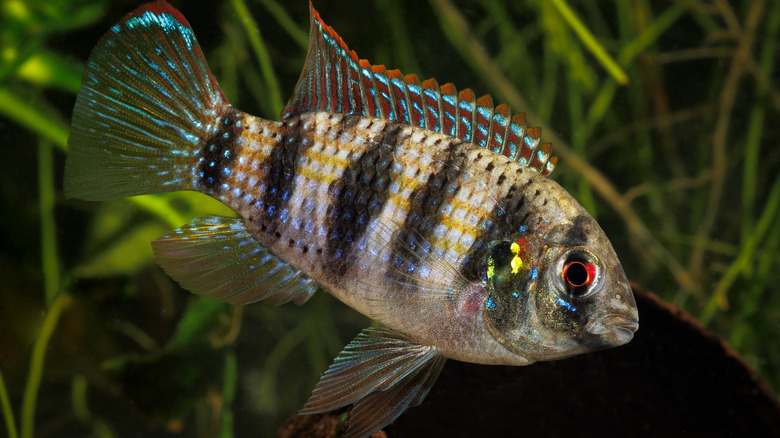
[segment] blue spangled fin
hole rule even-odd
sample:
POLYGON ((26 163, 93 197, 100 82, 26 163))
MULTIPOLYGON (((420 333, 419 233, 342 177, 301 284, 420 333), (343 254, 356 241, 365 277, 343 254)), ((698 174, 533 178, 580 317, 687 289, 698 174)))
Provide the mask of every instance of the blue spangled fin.
POLYGON ((487 95, 475 100, 473 92, 469 89, 458 92, 453 84, 449 83, 441 86, 432 78, 421 83, 415 75, 403 76, 399 70, 388 70, 382 65, 371 65, 367 60, 358 58, 355 52, 350 50, 338 34, 323 22, 318 12, 311 7, 311 28, 307 60, 297 86, 281 117, 316 111, 326 111, 380 118, 416 126, 459 138, 505 155, 547 176, 554 168, 558 158, 550 156, 549 147, 538 154, 538 140, 527 136, 524 113, 513 115, 507 105, 494 106, 491 98, 487 95))
POLYGON ((355 402, 355 406, 350 416, 346 437, 367 436, 394 420, 408 407, 418 405, 434 383, 446 360, 435 347, 417 345, 404 335, 384 327, 365 329, 351 342, 346 346, 320 380, 300 414, 310 414, 326 412, 355 402))
POLYGON ((101 200, 126 196, 194 188, 199 148, 202 141, 210 137, 217 127, 217 121, 228 105, 216 81, 211 74, 192 30, 184 17, 163 0, 142 6, 126 16, 101 39, 89 57, 74 109, 68 146, 64 187, 67 196, 91 200, 101 200))
POLYGON ((190 223, 153 242, 152 246, 158 262, 163 269, 184 288, 209 299, 229 302, 233 304, 242 304, 259 301, 268 305, 278 305, 293 300, 298 304, 305 302, 316 290, 316 284, 298 271, 272 254, 257 242, 240 219, 214 216, 193 219, 190 223))

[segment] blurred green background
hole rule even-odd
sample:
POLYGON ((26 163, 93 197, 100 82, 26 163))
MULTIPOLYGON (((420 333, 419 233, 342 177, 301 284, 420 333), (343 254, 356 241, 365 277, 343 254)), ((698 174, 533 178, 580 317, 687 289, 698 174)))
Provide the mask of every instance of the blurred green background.
MULTIPOLYGON (((533 0, 319 1, 314 5, 360 57, 484 94, 528 113, 562 161, 553 175, 597 218, 617 249, 629 278, 697 316, 705 326, 721 334, 777 391, 780 386, 780 147, 779 2, 768 0, 706 0, 650 1, 533 0)), ((0 350, 2 433, 24 436, 274 436, 279 425, 300 407, 334 356, 368 321, 322 292, 304 306, 236 308, 195 298, 165 276, 152 259, 149 242, 193 217, 226 209, 203 196, 188 192, 94 203, 64 199, 61 188, 69 118, 86 58, 101 35, 139 2, 123 0, 0 0, 0 350)), ((308 6, 305 0, 284 7, 278 0, 226 0, 213 2, 172 1, 189 19, 227 98, 240 110, 275 119, 298 78, 306 53, 308 6)))

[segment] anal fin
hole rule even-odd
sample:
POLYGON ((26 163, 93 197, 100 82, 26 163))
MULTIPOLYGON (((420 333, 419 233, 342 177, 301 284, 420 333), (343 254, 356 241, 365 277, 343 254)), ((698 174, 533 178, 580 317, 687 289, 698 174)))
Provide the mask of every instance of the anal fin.
POLYGON ((311 414, 325 412, 354 403, 354 407, 349 417, 346 438, 354 438, 368 436, 390 423, 409 407, 419 405, 435 382, 446 360, 435 347, 418 345, 404 335, 385 327, 364 329, 338 356, 316 386, 311 396, 299 414, 311 414))
POLYGON ((316 290, 316 284, 292 266, 281 260, 260 244, 246 228, 240 218, 210 216, 195 219, 188 224, 153 242, 153 250, 159 264, 169 275, 186 289, 210 299, 237 304, 242 304, 259 301, 265 304, 278 305, 293 300, 298 304, 305 302, 316 290))

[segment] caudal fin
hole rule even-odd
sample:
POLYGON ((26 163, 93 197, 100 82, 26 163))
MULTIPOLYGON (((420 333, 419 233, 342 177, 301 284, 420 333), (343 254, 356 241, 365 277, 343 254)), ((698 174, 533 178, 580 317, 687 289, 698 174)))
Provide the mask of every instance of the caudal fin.
POLYGON ((184 16, 163 0, 141 6, 127 15, 100 40, 89 58, 73 113, 65 173, 64 189, 67 196, 89 200, 100 200, 151 193, 196 189, 202 149, 218 131, 220 117, 230 107, 211 73, 192 30, 184 16))

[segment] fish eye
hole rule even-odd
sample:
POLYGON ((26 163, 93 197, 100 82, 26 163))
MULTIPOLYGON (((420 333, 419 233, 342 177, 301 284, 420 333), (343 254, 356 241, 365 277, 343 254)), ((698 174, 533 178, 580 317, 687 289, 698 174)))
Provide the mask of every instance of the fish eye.
POLYGON ((593 293, 596 289, 594 286, 599 274, 597 266, 598 260, 590 253, 583 250, 573 250, 564 255, 562 259, 561 267, 560 271, 563 288, 568 295, 575 298, 583 298, 593 293))
POLYGON ((586 286, 593 281, 593 276, 595 273, 595 266, 591 263, 584 263, 576 260, 570 262, 564 267, 563 274, 564 279, 570 287, 578 288, 581 287, 586 286))

